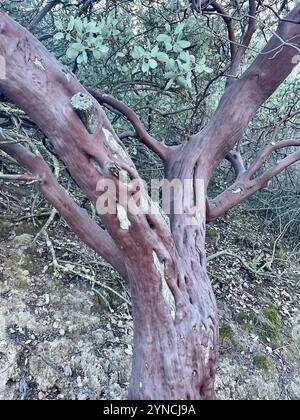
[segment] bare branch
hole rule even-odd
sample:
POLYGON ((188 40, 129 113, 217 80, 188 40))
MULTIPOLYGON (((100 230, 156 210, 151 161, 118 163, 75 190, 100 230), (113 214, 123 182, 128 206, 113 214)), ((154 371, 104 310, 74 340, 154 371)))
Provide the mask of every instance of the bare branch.
POLYGON ((256 30, 256 23, 255 19, 256 11, 256 0, 249 0, 249 21, 247 30, 239 47, 232 61, 229 73, 231 75, 228 79, 228 83, 232 83, 233 77, 237 76, 238 71, 240 64, 247 49, 256 30))
POLYGON ((212 1, 210 4, 213 8, 223 19, 227 27, 228 35, 230 43, 231 60, 233 61, 235 58, 237 53, 237 49, 236 45, 237 43, 235 31, 233 23, 231 18, 226 11, 222 5, 215 1, 212 1))
POLYGON ((247 170, 247 175, 249 179, 253 177, 262 167, 267 161, 271 154, 275 151, 280 150, 284 148, 291 147, 296 147, 300 146, 300 140, 298 139, 289 139, 276 143, 272 143, 266 146, 263 150, 258 156, 256 160, 251 167, 247 170))
MULTIPOLYGON (((34 177, 34 176, 26 174, 22 175, 18 175, 2 174, 0 172, 0 180, 2 180, 6 182, 8 181, 13 182, 34 182, 38 180, 34 177)), ((1 149, 1 145, 0 147, 1 149)))
POLYGON ((162 159, 164 160, 167 158, 168 150, 168 146, 158 142, 157 140, 148 134, 145 128, 137 114, 130 108, 122 102, 114 98, 106 96, 103 96, 94 89, 88 89, 89 92, 101 105, 106 104, 117 110, 129 120, 133 126, 136 131, 136 135, 144 145, 145 145, 162 159))
POLYGON ((290 112, 286 115, 281 118, 277 123, 274 128, 271 140, 272 143, 276 141, 278 133, 280 129, 281 125, 292 119, 294 117, 300 114, 300 110, 297 110, 293 112, 290 112))
POLYGON ((276 176, 288 167, 300 161, 300 151, 295 152, 290 154, 286 157, 267 170, 261 175, 254 179, 251 178, 261 169, 273 152, 284 148, 293 147, 300 147, 300 139, 289 139, 281 142, 269 144, 258 156, 256 160, 249 169, 242 174, 231 186, 211 201, 207 203, 207 221, 210 222, 225 214, 230 209, 244 201, 249 197, 266 186, 271 179, 276 176))
MULTIPOLYGON (((86 211, 79 207, 58 183, 50 168, 40 155, 35 155, 24 147, 16 144, 7 144, 1 143, 0 149, 12 157, 23 167, 32 172, 34 180, 38 180, 37 184, 39 190, 44 196, 57 210, 66 221, 70 227, 79 237, 84 242, 106 260, 126 279, 127 273, 121 253, 108 233, 95 223, 88 215, 86 211)), ((5 140, 0 135, 0 139, 5 140)))
MULTIPOLYGON (((282 18, 279 13, 277 13, 275 9, 271 6, 266 4, 263 4, 263 7, 268 9, 271 10, 274 15, 281 21, 292 23, 300 24, 300 22, 298 21, 282 18)), ((283 10, 282 7, 281 8, 280 13, 283 10)))
MULTIPOLYGON (((220 163, 240 140, 247 125, 257 110, 270 96, 292 71, 297 63, 295 59, 300 43, 300 25, 287 22, 281 22, 277 31, 249 68, 243 75, 241 79, 235 81, 226 89, 215 114, 206 127, 195 136, 193 136, 187 146, 198 161, 198 165, 201 170, 198 175, 204 179, 210 178, 220 163)), ((288 16, 289 20, 299 19, 300 5, 297 5, 288 16)))
POLYGON ((54 1, 50 1, 40 10, 32 21, 28 28, 28 29, 31 33, 41 21, 54 7, 60 3, 61 3, 61 0, 52 0, 54 1))

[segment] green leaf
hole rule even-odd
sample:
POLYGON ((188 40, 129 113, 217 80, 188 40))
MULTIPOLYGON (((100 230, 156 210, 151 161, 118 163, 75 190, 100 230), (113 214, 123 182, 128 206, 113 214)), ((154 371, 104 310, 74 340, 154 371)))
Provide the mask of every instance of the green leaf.
POLYGON ((94 33, 98 32, 97 31, 97 27, 95 26, 97 26, 95 21, 90 21, 87 26, 86 28, 87 32, 94 33))
POLYGON ((199 62, 195 67, 195 71, 199 74, 203 73, 204 72, 209 74, 213 73, 213 69, 209 67, 205 64, 206 60, 206 58, 204 57, 202 57, 199 62))
POLYGON ((129 68, 127 65, 123 65, 121 68, 121 70, 124 74, 125 73, 129 72, 130 69, 129 68))
POLYGON ((68 24, 67 29, 68 31, 72 31, 74 27, 75 18, 72 16, 70 19, 69 23, 68 24))
POLYGON ((65 34, 61 32, 59 32, 55 34, 54 37, 55 40, 59 40, 64 39, 65 34))
POLYGON ((132 73, 133 75, 139 72, 140 68, 140 67, 138 64, 132 71, 132 73))
POLYGON ((83 62, 86 63, 88 62, 88 57, 87 52, 85 49, 82 53, 83 58, 83 62))
POLYGON ((190 72, 189 71, 186 77, 186 81, 188 88, 190 88, 191 90, 192 86, 192 81, 191 77, 192 77, 190 72))
POLYGON ((158 34, 157 41, 160 42, 169 43, 173 40, 172 39, 168 34, 160 34, 159 36, 158 34))
POLYGON ((149 63, 145 62, 144 62, 142 66, 142 72, 144 73, 148 73, 149 71, 149 67, 150 69, 149 63))
POLYGON ((55 26, 58 30, 62 30, 63 28, 63 24, 61 20, 60 19, 55 21, 55 26))
POLYGON ((74 49, 71 47, 70 46, 66 52, 67 57, 71 59, 73 59, 77 58, 77 57, 79 53, 79 51, 74 49))
POLYGON ((189 88, 188 87, 188 84, 185 78, 181 76, 176 78, 176 83, 181 87, 185 89, 189 88))
POLYGON ((178 24, 175 29, 174 33, 176 34, 174 35, 178 35, 182 34, 183 30, 185 26, 185 24, 178 24))
POLYGON ((150 68, 153 69, 157 68, 158 64, 156 60, 152 59, 151 58, 148 62, 150 68))
POLYGON ((173 84, 175 80, 175 78, 173 78, 169 80, 164 90, 167 91, 173 84))
POLYGON ((196 65, 194 71, 195 69, 196 73, 200 74, 204 72, 204 68, 205 66, 201 64, 197 64, 199 65, 196 65))
POLYGON ((91 48, 97 46, 97 42, 95 38, 92 36, 87 36, 89 37, 85 40, 88 47, 91 48))
POLYGON ((187 48, 191 46, 191 43, 189 41, 185 40, 179 40, 178 42, 177 40, 177 44, 176 42, 177 46, 178 46, 183 49, 187 48))
POLYGON ((136 59, 138 59, 143 58, 146 54, 146 52, 143 47, 139 46, 135 46, 133 51, 131 52, 131 56, 136 59))
POLYGON ((109 51, 109 47, 105 45, 101 45, 98 47, 97 48, 103 55, 107 53, 109 51))
POLYGON ((185 72, 187 72, 191 70, 191 66, 190 63, 183 63, 178 66, 185 72))
POLYGON ((77 58, 77 63, 87 63, 88 59, 86 51, 83 51, 82 54, 80 54, 77 58))
POLYGON ((213 69, 205 65, 204 71, 209 74, 213 73, 213 69))
POLYGON ((194 55, 189 54, 189 52, 182 51, 179 56, 180 59, 188 63, 192 63, 194 64, 196 60, 194 55))
POLYGON ((178 74, 175 72, 166 72, 165 75, 166 78, 169 79, 174 79, 176 78, 178 74))
POLYGON ((169 42, 166 42, 165 45, 165 47, 167 51, 171 51, 173 49, 173 45, 169 42))
POLYGON ((162 52, 158 52, 156 56, 157 59, 163 62, 167 63, 169 61, 169 57, 166 53, 162 52))
POLYGON ((156 46, 152 48, 151 53, 152 57, 157 57, 157 55, 159 52, 159 48, 160 47, 156 46))
POLYGON ((101 59, 102 58, 102 54, 101 51, 97 50, 93 50, 93 57, 97 60, 101 59))
POLYGON ((70 48, 71 48, 79 52, 83 50, 84 49, 84 45, 83 47, 82 43, 78 42, 74 43, 73 42, 70 46, 70 48))
POLYGON ((74 21, 74 29, 79 33, 81 33, 83 29, 83 24, 80 18, 77 17, 74 21))
POLYGON ((178 66, 176 62, 173 58, 170 58, 166 65, 166 71, 176 71, 178 68, 178 66))

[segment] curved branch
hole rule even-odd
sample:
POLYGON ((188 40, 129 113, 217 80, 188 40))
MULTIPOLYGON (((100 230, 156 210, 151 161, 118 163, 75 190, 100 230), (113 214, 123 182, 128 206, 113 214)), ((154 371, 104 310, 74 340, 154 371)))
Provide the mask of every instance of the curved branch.
POLYGON ((276 176, 288 167, 300 161, 300 151, 295 152, 290 154, 286 157, 267 170, 261 175, 254 179, 252 178, 266 162, 268 158, 274 151, 289 147, 300 147, 300 139, 290 139, 277 143, 272 143, 265 148, 258 156, 256 160, 249 169, 242 174, 231 186, 211 201, 207 203, 207 222, 210 222, 222 216, 232 208, 244 201, 249 197, 266 186, 271 179, 276 176))
POLYGON ((286 115, 281 118, 277 123, 274 128, 271 140, 272 143, 276 141, 278 133, 282 124, 283 124, 290 120, 296 116, 300 114, 300 110, 297 110, 293 112, 290 112, 286 115))
POLYGON ((61 0, 52 0, 54 1, 50 1, 39 11, 30 24, 28 28, 28 29, 31 33, 40 22, 54 7, 60 3, 61 3, 61 0))
POLYGON ((227 27, 228 35, 230 43, 231 60, 233 61, 235 58, 237 53, 237 49, 236 45, 237 43, 235 31, 233 23, 231 18, 226 11, 222 5, 215 1, 212 1, 210 4, 213 8, 223 19, 227 27))
MULTIPOLYGON (((31 172, 39 190, 43 195, 57 210, 65 220, 70 227, 79 237, 86 244, 106 260, 126 279, 127 273, 123 257, 116 245, 108 233, 99 226, 88 216, 87 212, 78 206, 59 184, 48 165, 40 155, 35 155, 24 147, 17 144, 1 143, 0 148, 18 162, 18 164, 31 172)), ((5 141, 3 130, 0 134, 0 140, 5 141)))
POLYGON ((139 138, 142 143, 159 156, 162 160, 166 160, 167 158, 169 147, 159 142, 147 133, 145 128, 137 114, 130 108, 122 102, 114 98, 106 96, 103 96, 94 89, 87 89, 89 92, 101 105, 106 104, 117 110, 130 121, 134 128, 136 132, 137 138, 139 138))
POLYGON ((256 160, 252 165, 247 172, 247 175, 249 179, 251 179, 267 161, 271 154, 275 151, 280 150, 284 148, 291 147, 299 147, 300 145, 300 140, 298 139, 289 139, 277 143, 273 143, 273 142, 265 147, 259 154, 256 160))
POLYGON ((237 179, 243 175, 245 173, 246 169, 241 155, 240 152, 236 151, 232 151, 226 155, 225 159, 229 162, 230 162, 235 172, 236 177, 237 179))
MULTIPOLYGON (((277 13, 275 9, 271 6, 266 4, 263 4, 263 7, 268 9, 272 11, 272 12, 276 17, 279 21, 282 21, 291 23, 300 24, 300 22, 299 21, 286 19, 281 17, 279 13, 277 13)), ((284 11, 281 5, 280 12, 284 11)), ((284 6, 284 1, 283 4, 284 6)))
POLYGON ((229 83, 234 79, 232 78, 237 76, 237 75, 240 64, 247 49, 256 30, 257 25, 255 20, 256 10, 256 0, 249 0, 249 18, 248 27, 246 32, 242 40, 241 45, 237 50, 236 54, 233 59, 231 65, 229 73, 230 77, 228 80, 229 83))

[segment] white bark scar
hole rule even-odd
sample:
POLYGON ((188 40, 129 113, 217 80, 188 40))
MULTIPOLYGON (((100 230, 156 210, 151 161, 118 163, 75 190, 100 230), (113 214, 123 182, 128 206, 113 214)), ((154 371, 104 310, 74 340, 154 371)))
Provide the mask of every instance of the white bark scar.
POLYGON ((103 127, 103 131, 105 136, 105 141, 108 146, 124 160, 127 162, 130 160, 128 155, 124 149, 123 149, 122 145, 118 142, 110 131, 104 128, 103 127))
POLYGON ((162 291, 163 297, 166 303, 170 310, 172 319, 175 320, 176 313, 176 309, 175 300, 173 295, 169 287, 165 277, 165 264, 159 260, 157 253, 153 250, 153 257, 154 263, 158 272, 160 275, 162 282, 162 291))
POLYGON ((126 211, 123 206, 122 206, 119 204, 117 204, 117 216, 120 223, 120 226, 122 230, 127 230, 130 228, 131 224, 130 219, 129 221, 127 213, 126 211))

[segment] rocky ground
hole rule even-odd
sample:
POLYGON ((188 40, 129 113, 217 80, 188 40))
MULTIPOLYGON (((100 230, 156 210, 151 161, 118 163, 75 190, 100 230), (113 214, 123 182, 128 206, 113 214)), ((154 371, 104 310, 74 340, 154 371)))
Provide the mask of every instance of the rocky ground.
MULTIPOLYGON (((26 198, 0 190, 0 205, 4 209, 0 221, 0 399, 125 399, 132 353, 132 321, 128 293, 125 286, 114 272, 76 240, 60 219, 54 219, 47 237, 38 234, 46 219, 30 219, 31 209, 21 206, 27 217, 7 218, 8 202, 18 207, 26 198)), ((207 239, 210 258, 209 267, 217 297, 221 322, 221 348, 217 384, 218 398, 239 400, 270 399, 292 400, 300 399, 300 300, 299 265, 297 261, 297 250, 292 243, 276 243, 276 237, 261 232, 257 220, 240 212, 235 214, 235 221, 224 220, 209 229, 207 239)))

